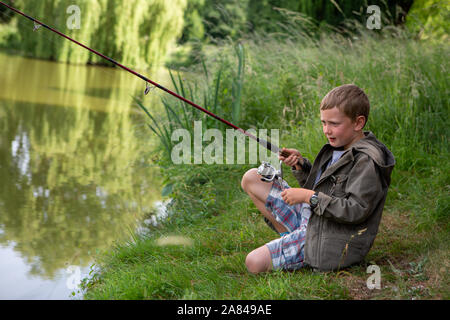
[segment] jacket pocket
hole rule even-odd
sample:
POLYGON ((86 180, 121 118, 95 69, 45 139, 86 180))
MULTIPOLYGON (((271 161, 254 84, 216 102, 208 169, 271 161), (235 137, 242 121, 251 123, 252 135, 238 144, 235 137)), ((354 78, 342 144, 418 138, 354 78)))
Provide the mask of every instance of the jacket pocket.
POLYGON ((333 183, 331 190, 331 195, 335 196, 336 197, 345 197, 346 195, 345 189, 348 177, 348 175, 344 174, 340 174, 342 175, 335 175, 331 176, 331 179, 333 183))
POLYGON ((324 238, 322 244, 320 262, 319 268, 323 270, 330 270, 341 269, 348 266, 363 260, 365 256, 363 253, 362 245, 351 241, 337 238, 324 238))

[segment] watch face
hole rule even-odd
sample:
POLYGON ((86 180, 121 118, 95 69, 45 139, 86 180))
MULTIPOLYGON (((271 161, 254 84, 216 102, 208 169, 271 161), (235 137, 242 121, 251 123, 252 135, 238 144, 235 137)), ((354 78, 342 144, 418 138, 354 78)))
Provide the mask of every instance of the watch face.
POLYGON ((310 202, 312 206, 316 206, 317 205, 319 200, 316 194, 312 195, 314 196, 311 196, 310 202))

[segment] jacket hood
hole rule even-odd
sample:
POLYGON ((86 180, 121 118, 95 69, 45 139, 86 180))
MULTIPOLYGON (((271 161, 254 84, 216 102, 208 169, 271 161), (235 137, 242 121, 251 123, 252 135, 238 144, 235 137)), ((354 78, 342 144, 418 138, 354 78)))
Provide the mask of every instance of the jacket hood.
POLYGON ((365 137, 359 140, 350 147, 358 152, 362 152, 368 155, 377 165, 380 169, 383 179, 389 187, 391 173, 394 167, 395 163, 395 159, 391 151, 382 143, 377 139, 373 133, 369 131, 364 132, 365 137))

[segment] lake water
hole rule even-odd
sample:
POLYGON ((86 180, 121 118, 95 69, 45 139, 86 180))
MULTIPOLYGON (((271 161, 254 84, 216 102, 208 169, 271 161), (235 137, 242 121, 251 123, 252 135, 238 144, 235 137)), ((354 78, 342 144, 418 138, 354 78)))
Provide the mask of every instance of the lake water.
MULTIPOLYGON (((130 238, 130 233, 138 227, 144 215, 152 212, 161 195, 157 169, 152 164, 151 153, 158 139, 145 125, 145 117, 133 104, 132 95, 144 96, 145 82, 120 69, 89 66, 75 66, 0 54, 0 299, 71 299, 80 279, 89 274, 95 254, 111 247, 115 241, 125 241, 130 238)), ((145 98, 145 105, 157 108, 159 97, 153 93, 145 98)), ((164 70, 149 76, 164 84, 167 77, 164 70)))

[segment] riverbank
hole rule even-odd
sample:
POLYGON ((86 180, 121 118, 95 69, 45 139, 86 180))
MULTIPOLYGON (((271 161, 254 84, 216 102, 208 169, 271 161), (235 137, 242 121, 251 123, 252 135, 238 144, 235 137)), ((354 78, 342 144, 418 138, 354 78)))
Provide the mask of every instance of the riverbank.
MULTIPOLYGON (((409 39, 401 30, 393 30, 389 36, 375 37, 362 33, 352 39, 336 36, 315 41, 271 38, 251 39, 243 43, 246 50, 245 79, 239 121, 240 127, 281 128, 280 145, 297 148, 312 161, 325 141, 320 126, 318 106, 322 97, 332 88, 344 83, 355 83, 364 89, 370 98, 372 107, 367 128, 389 147, 397 160, 378 236, 364 263, 338 272, 316 273, 309 269, 292 272, 274 272, 256 276, 248 273, 244 264, 246 253, 276 237, 275 233, 265 225, 255 207, 241 189, 240 180, 245 171, 256 165, 171 165, 163 150, 156 155, 167 187, 163 193, 173 199, 168 219, 142 236, 136 237, 133 242, 120 244, 98 257, 100 271, 84 282, 85 299, 449 299, 449 198, 448 129, 446 123, 448 116, 448 44, 434 45, 409 39), (366 282, 370 275, 366 272, 369 265, 379 265, 381 273, 381 289, 368 290, 366 282)), ((234 69, 233 46, 223 45, 219 55, 205 64, 211 78, 216 79, 224 56, 234 69)), ((230 71, 221 74, 224 80, 217 98, 220 112, 227 114, 234 73, 230 71)), ((287 176, 288 183, 294 185, 294 177, 287 176)), ((206 93, 215 93, 213 85, 206 93)), ((204 101, 199 95, 196 101, 204 101)))
MULTIPOLYGON (((276 237, 275 233, 266 226, 254 206, 239 188, 240 170, 223 172, 216 180, 218 185, 213 189, 222 195, 216 199, 223 202, 216 212, 192 212, 190 217, 174 217, 172 221, 143 238, 136 238, 135 242, 119 245, 102 257, 100 264, 104 270, 89 283, 85 299, 372 299, 448 299, 448 264, 448 231, 435 225, 433 230, 419 229, 414 213, 397 209, 391 197, 386 206, 379 233, 372 249, 363 264, 335 273, 316 273, 308 269, 292 272, 275 272, 256 276, 247 272, 244 262, 248 252, 276 237), (370 275, 366 273, 367 267, 372 264, 379 265, 381 273, 381 290, 368 290, 366 283, 370 275)), ((202 187, 197 184, 191 186, 192 196, 195 190, 202 187)))

